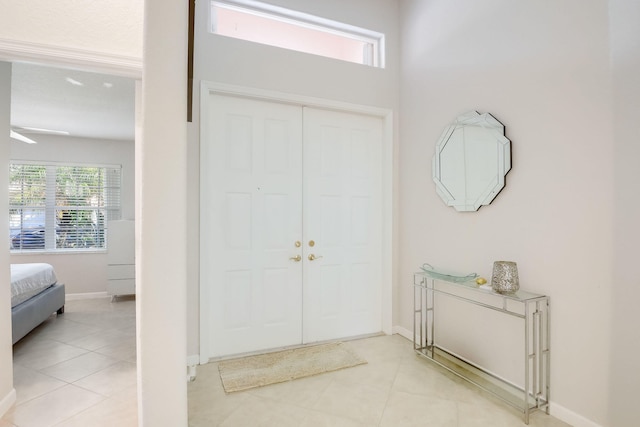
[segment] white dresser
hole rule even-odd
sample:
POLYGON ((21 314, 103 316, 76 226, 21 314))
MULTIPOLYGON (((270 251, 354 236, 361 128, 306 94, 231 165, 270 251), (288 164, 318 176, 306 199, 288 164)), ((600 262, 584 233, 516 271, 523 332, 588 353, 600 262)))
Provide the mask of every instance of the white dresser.
POLYGON ((117 220, 108 222, 107 239, 108 251, 107 280, 107 293, 113 296, 135 294, 135 229, 133 220, 117 220))

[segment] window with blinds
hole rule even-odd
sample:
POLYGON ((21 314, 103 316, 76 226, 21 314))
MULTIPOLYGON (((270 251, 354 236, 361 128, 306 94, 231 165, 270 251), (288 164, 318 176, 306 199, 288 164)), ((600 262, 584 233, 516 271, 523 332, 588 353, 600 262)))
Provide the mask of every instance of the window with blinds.
POLYGON ((10 249, 14 251, 81 251, 106 249, 106 228, 109 220, 120 219, 121 179, 121 166, 43 164, 12 162, 10 166, 9 197, 10 249))

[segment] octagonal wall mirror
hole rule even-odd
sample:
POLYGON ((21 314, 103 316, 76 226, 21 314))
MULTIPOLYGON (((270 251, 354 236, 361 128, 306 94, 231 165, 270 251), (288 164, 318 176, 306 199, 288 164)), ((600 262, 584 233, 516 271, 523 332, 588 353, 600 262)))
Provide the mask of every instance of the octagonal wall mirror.
POLYGON ((437 144, 433 161, 433 179, 436 185, 436 191, 445 203, 459 211, 477 211, 481 206, 490 204, 505 185, 505 176, 511 167, 511 159, 510 140, 505 137, 504 126, 489 113, 480 114, 474 111, 459 116, 442 134, 437 144))

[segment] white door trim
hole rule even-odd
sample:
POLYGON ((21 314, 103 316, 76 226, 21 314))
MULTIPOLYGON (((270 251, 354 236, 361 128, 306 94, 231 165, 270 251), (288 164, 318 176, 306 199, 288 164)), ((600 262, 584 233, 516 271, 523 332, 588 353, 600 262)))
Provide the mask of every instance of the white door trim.
MULTIPOLYGON (((382 285, 381 294, 382 332, 386 334, 393 334, 392 316, 393 298, 393 168, 394 159, 393 138, 393 113, 390 109, 347 103, 339 101, 301 95, 207 81, 202 81, 200 91, 200 141, 208 134, 208 121, 201 118, 208 117, 208 102, 210 94, 220 94, 245 97, 270 101, 289 103, 296 105, 306 106, 375 116, 381 118, 383 122, 382 159, 381 169, 382 173, 382 204, 383 208, 382 217, 382 285)), ((200 286, 200 364, 208 363, 208 344, 206 327, 208 310, 204 305, 209 299, 209 291, 206 286, 200 286)))
POLYGON ((114 75, 136 79, 142 79, 142 58, 93 51, 70 47, 43 44, 17 40, 0 39, 0 60, 11 62, 22 61, 57 67, 77 69, 85 71, 114 75))

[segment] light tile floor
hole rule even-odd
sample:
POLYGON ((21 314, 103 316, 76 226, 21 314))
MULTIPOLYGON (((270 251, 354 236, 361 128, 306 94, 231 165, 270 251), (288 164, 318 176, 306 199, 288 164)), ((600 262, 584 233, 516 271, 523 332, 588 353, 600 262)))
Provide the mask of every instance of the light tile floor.
POLYGON ((131 297, 120 297, 113 303, 110 298, 73 301, 66 302, 64 315, 59 316, 53 315, 13 347, 14 365, 14 384, 17 396, 16 404, 0 421, 0 427, 133 427, 137 426, 135 313, 135 300, 131 297))
MULTIPOLYGON (((490 427, 524 426, 520 414, 514 410, 414 354, 411 342, 395 334, 351 341, 350 345, 367 360, 368 364, 317 376, 227 395, 222 388, 216 363, 198 366, 196 381, 188 384, 189 427, 239 426, 313 427, 326 426, 377 426, 490 427)), ((0 427, 133 427, 137 425, 135 349, 135 300, 122 298, 113 303, 107 298, 67 302, 65 315, 51 318, 14 346, 14 380, 18 402, 0 421, 0 427)), ((559 427, 568 425, 538 411, 531 416, 531 427, 559 427)))
MULTIPOLYGON (((224 393, 216 363, 199 366, 197 379, 188 385, 190 427, 301 426, 337 426, 344 427, 367 426, 393 427, 412 426, 453 427, 489 427, 525 426, 520 413, 508 406, 415 354, 411 342, 398 335, 392 335, 349 341, 350 345, 367 360, 368 364, 317 376, 231 394, 224 393)), ((530 427, 559 427, 568 425, 542 412, 536 412, 530 416, 530 427)))

